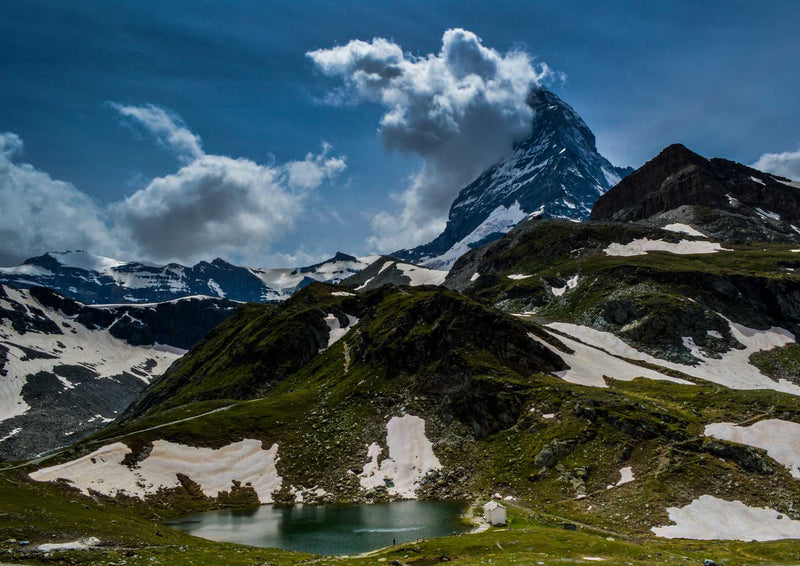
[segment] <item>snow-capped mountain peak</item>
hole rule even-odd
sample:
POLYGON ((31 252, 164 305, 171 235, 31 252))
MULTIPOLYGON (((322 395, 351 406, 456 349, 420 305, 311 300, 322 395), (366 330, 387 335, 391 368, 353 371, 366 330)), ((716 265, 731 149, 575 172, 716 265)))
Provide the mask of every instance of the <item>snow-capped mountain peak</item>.
POLYGON ((574 110, 554 94, 543 88, 531 93, 529 103, 534 111, 531 135, 517 143, 510 154, 488 169, 461 191, 452 205, 445 231, 433 241, 410 250, 402 250, 391 255, 438 269, 449 268, 458 257, 470 249, 495 239, 532 214, 544 217, 566 218, 580 221, 587 220, 595 200, 631 171, 615 167, 597 151, 594 134, 574 110))

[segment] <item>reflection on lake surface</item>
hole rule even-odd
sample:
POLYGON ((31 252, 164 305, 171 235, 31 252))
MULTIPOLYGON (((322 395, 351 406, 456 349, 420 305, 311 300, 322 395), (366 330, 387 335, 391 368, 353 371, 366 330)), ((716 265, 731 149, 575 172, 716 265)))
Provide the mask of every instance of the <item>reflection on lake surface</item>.
POLYGON ((276 507, 269 505, 246 509, 213 511, 187 516, 169 523, 172 527, 196 536, 216 541, 286 549, 321 554, 355 554, 398 543, 424 538, 430 538, 465 532, 468 528, 460 523, 459 517, 466 505, 460 502, 426 501, 403 501, 383 504, 366 504, 342 506, 312 506, 276 507))

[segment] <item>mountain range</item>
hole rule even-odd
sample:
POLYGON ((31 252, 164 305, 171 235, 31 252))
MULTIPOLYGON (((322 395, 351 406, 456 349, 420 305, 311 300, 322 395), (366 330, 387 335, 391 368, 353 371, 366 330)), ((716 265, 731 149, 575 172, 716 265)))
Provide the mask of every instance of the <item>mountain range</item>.
POLYGON ((307 267, 267 269, 236 266, 218 258, 210 262, 202 261, 190 267, 174 263, 162 266, 141 262, 123 262, 79 250, 64 252, 50 252, 28 259, 20 266, 0 268, 0 283, 20 288, 36 286, 49 287, 75 300, 88 304, 128 304, 161 302, 194 295, 218 297, 241 302, 272 302, 284 300, 297 290, 313 281, 338 282, 368 266, 377 256, 357 258, 340 252, 328 260, 307 267))

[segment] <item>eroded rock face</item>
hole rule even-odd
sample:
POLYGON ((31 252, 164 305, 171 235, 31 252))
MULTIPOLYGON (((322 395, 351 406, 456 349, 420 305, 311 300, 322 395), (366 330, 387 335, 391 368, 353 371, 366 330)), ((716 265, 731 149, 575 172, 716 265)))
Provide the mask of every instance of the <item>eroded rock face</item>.
POLYGON ((707 159, 676 143, 668 147, 597 200, 589 219, 596 221, 640 221, 683 207, 695 207, 684 211, 684 217, 691 220, 691 224, 709 236, 720 237, 730 241, 800 241, 800 231, 793 229, 800 224, 800 185, 784 178, 761 172, 738 163, 719 158, 707 159))

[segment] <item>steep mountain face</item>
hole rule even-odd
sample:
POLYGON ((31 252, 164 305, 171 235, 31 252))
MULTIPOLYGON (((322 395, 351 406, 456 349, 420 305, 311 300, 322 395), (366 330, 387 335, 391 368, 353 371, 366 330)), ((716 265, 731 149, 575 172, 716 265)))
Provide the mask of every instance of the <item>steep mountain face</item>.
POLYGON ((461 191, 451 207, 447 225, 443 233, 431 242, 413 249, 394 252, 396 257, 433 268, 448 268, 460 255, 473 248, 496 239, 524 219, 533 216, 587 220, 594 202, 632 169, 615 167, 597 151, 594 134, 575 111, 553 93, 542 89, 532 92, 529 103, 534 111, 532 134, 517 144, 512 153, 487 170, 461 191))
POLYGON ((741 164, 719 158, 707 159, 676 143, 666 148, 657 156, 627 177, 612 190, 600 197, 592 210, 591 219, 601 221, 638 221, 661 226, 673 223, 685 223, 714 238, 739 243, 774 241, 779 242, 800 242, 800 184, 781 177, 755 170, 741 164))
POLYGON ((70 298, 89 304, 155 303, 195 295, 218 297, 238 301, 264 302, 285 300, 295 291, 313 281, 337 282, 367 267, 372 257, 360 259, 341 253, 324 262, 308 267, 280 269, 263 269, 236 266, 218 258, 211 262, 201 262, 191 267, 174 264, 155 266, 137 262, 126 263, 92 254, 85 251, 52 252, 26 260, 21 266, 0 268, 0 283, 19 288, 38 286, 49 287, 70 298))
POLYGON ((208 298, 188 298, 160 304, 102 307, 87 306, 45 288, 15 289, 0 285, 0 457, 0 461, 32 456, 73 442, 100 429, 122 412, 155 375, 160 375, 179 356, 203 337, 209 330, 229 317, 238 305, 231 300, 208 298))

